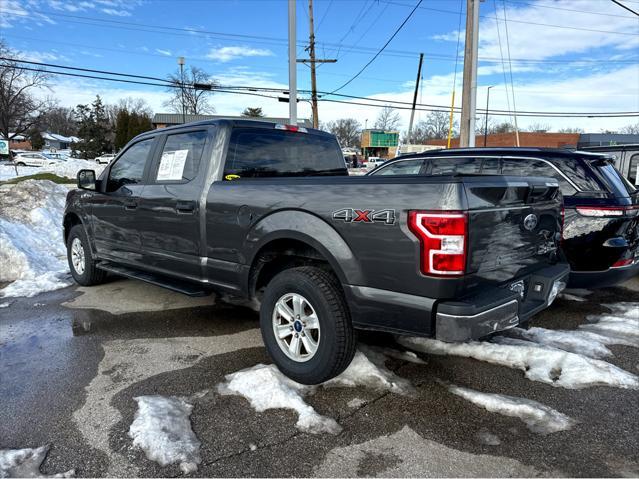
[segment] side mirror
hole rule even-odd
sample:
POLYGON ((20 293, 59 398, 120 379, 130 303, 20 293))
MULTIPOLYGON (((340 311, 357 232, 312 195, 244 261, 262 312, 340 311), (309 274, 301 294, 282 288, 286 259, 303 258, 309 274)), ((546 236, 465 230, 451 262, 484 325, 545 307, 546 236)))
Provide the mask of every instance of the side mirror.
POLYGON ((78 172, 77 177, 77 182, 78 188, 87 190, 91 190, 96 191, 96 175, 94 170, 83 169, 78 172))

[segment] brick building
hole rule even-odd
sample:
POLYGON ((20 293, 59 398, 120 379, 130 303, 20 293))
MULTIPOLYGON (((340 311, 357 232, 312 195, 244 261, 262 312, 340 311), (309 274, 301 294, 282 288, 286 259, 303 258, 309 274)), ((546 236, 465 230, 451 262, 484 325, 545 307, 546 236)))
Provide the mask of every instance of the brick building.
MULTIPOLYGON (((538 132, 519 132, 520 146, 525 147, 537 147, 560 148, 576 147, 579 142, 580 137, 580 133, 560 133, 538 132)), ((516 136, 513 131, 508 133, 489 134, 487 138, 486 147, 511 147, 516 145, 516 136)), ((443 146, 447 145, 447 139, 441 139, 439 140, 429 140, 425 143, 432 145, 443 146)), ((484 146, 484 135, 476 135, 475 146, 480 147, 484 146)), ((452 138, 450 147, 455 148, 459 146, 459 138, 452 138)))
MULTIPOLYGON (((250 117, 223 115, 196 115, 189 114, 184 115, 185 123, 208 120, 215 120, 219 119, 230 120, 256 120, 284 124, 289 124, 289 118, 267 117, 250 117)), ((167 113, 156 113, 152 120, 153 128, 155 129, 184 124, 183 123, 183 114, 167 113)), ((298 125, 302 127, 312 128, 312 122, 308 119, 298 119, 298 125)))

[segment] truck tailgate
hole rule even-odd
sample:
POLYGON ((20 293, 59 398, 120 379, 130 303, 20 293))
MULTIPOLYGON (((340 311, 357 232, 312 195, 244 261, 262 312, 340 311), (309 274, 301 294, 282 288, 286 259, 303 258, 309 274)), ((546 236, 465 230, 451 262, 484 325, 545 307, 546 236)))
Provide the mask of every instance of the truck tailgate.
MULTIPOLYGON (((556 261, 558 247, 562 226, 562 200, 557 180, 549 178, 493 177, 465 177, 464 182, 469 212, 469 241, 467 257, 467 271, 472 279, 501 283, 526 274, 556 261)), ((471 290, 475 281, 471 280, 467 287, 471 290)))

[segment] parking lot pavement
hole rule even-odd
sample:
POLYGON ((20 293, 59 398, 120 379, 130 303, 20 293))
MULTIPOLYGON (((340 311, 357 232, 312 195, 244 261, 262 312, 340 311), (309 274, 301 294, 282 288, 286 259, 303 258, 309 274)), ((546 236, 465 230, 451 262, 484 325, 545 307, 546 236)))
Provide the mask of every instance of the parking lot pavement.
MULTIPOLYGON (((311 434, 296 428, 297 414, 288 408, 258 412, 241 396, 219 394, 218 387, 228 374, 268 361, 257 326, 257 315, 251 308, 227 304, 212 297, 193 299, 130 280, 115 280, 89 290, 71 288, 27 298, 0 301, 10 305, 0 310, 0 449, 34 448, 47 445, 51 447, 40 471, 49 475, 74 469, 77 476, 173 476, 182 474, 178 462, 162 467, 134 445, 128 431, 139 409, 134 397, 153 395, 187 398, 193 406, 190 418, 193 433, 201 443, 198 471, 190 475, 220 476, 639 476, 639 394, 637 389, 599 386, 571 389, 528 379, 522 370, 471 358, 418 353, 423 363, 389 357, 385 367, 414 386, 413 394, 401 395, 384 388, 358 387, 320 387, 303 398, 318 414, 335 419, 342 429, 340 434, 311 434), (492 412, 452 392, 451 385, 476 391, 532 400, 570 419, 569 429, 545 434, 535 432, 520 418, 492 412)), ((602 290, 583 297, 563 298, 533 320, 534 327, 574 330, 592 315, 606 314, 606 304, 639 302, 639 278, 624 287, 602 290)), ((625 345, 608 345, 614 355, 604 361, 634 375, 639 374, 639 350, 628 340, 625 345)), ((370 345, 393 345, 390 335, 366 333, 359 340, 370 345)))

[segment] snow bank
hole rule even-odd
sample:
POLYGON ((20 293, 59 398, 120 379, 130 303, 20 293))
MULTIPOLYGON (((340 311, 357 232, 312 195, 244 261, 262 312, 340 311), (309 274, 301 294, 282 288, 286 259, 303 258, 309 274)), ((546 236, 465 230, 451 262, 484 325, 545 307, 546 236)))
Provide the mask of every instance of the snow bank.
MULTIPOLYGON (((270 409, 287 408, 298 412, 297 428, 308 433, 326 433, 337 434, 342 430, 334 419, 320 415, 308 404, 304 401, 304 397, 316 391, 317 387, 300 384, 286 377, 273 365, 258 364, 258 365, 227 375, 224 383, 218 384, 218 392, 225 395, 240 395, 245 397, 256 411, 261 412, 270 409)), ((399 394, 410 394, 415 390, 407 380, 401 378, 385 367, 386 354, 363 346, 362 351, 357 351, 351 364, 342 374, 322 384, 321 387, 369 387, 379 391, 388 391, 399 394)), ((350 401, 349 407, 358 407, 363 403, 357 402, 350 401)))
POLYGON ((639 303, 633 302, 623 302, 625 303, 609 304, 603 305, 611 310, 611 313, 600 316, 588 316, 588 323, 580 325, 579 328, 586 331, 590 331, 617 341, 617 344, 626 344, 639 347, 639 303))
MULTIPOLYGON (((12 165, 0 165, 0 181, 4 181, 19 177, 28 176, 40 173, 53 173, 58 176, 68 178, 72 180, 76 179, 78 171, 82 169, 91 169, 96 171, 96 177, 102 172, 107 165, 100 165, 93 161, 78 159, 68 159, 64 161, 57 162, 53 165, 44 167, 17 167, 18 173, 16 177, 16 168, 12 165)), ((70 181, 70 183, 74 183, 75 181, 70 181)))
POLYGON ((298 413, 297 428, 303 431, 316 434, 325 432, 335 434, 341 433, 341 427, 334 419, 320 415, 309 405, 304 401, 303 397, 314 390, 314 387, 300 384, 286 377, 273 365, 258 364, 258 365, 227 375, 226 381, 218 386, 218 393, 225 395, 240 395, 245 397, 256 411, 261 412, 271 409, 278 409, 282 408, 291 409, 298 413))
POLYGON ((49 450, 49 446, 42 446, 34 449, 29 448, 25 449, 8 449, 0 450, 0 478, 19 477, 33 478, 38 477, 64 478, 73 477, 76 471, 72 469, 66 472, 48 476, 41 474, 39 469, 49 450))
POLYGON ((461 356, 524 371, 525 377, 531 380, 566 388, 576 389, 600 385, 604 385, 630 389, 639 389, 639 377, 606 362, 566 351, 536 345, 516 344, 498 344, 485 342, 447 343, 434 339, 415 337, 398 337, 396 341, 405 346, 428 354, 461 356))
POLYGON ((29 180, 20 183, 3 192, 0 197, 0 263, 4 264, 0 272, 0 282, 17 281, 2 291, 4 296, 32 295, 38 292, 62 287, 69 284, 60 277, 67 271, 66 260, 66 250, 63 243, 61 229, 62 217, 67 189, 48 181, 29 180))
POLYGON ((575 424, 574 420, 563 414, 541 403, 523 398, 490 393, 485 393, 454 385, 449 385, 449 391, 489 411, 511 417, 516 417, 522 420, 531 431, 542 434, 548 434, 569 429, 575 424))
POLYGON ((162 467, 175 463, 180 463, 180 469, 186 474, 196 471, 201 459, 199 453, 201 443, 192 431, 189 419, 193 406, 181 398, 157 396, 141 396, 134 398, 138 405, 138 410, 129 430, 129 435, 133 440, 133 444, 139 447, 145 452, 148 459, 158 462, 162 467))
POLYGON ((32 296, 39 293, 64 287, 70 285, 66 255, 66 250, 62 236, 62 219, 65 201, 68 190, 64 187, 49 181, 26 180, 0 192, 0 265, 0 282, 13 282, 0 291, 0 296, 8 297, 19 296, 32 296))

